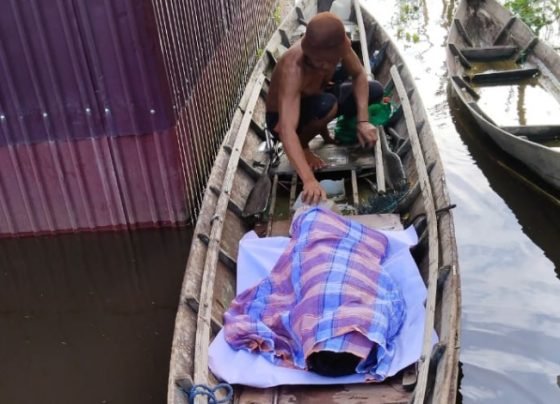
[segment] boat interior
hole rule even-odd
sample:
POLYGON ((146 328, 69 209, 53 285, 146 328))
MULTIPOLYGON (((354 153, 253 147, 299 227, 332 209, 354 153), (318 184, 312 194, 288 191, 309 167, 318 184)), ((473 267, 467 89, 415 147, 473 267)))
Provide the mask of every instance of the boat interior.
MULTIPOLYGON (((363 14, 363 26, 353 10, 345 25, 354 49, 384 87, 393 112, 388 122, 378 127, 380 140, 374 150, 345 145, 327 144, 318 136, 309 146, 328 166, 316 173, 318 180, 327 180, 337 189, 329 195, 340 212, 370 227, 395 230, 413 225, 420 239, 411 252, 427 289, 426 312, 421 359, 382 383, 326 386, 286 385, 270 388, 234 386, 235 403, 278 403, 282 402, 323 403, 346 402, 405 403, 411 400, 441 402, 453 401, 456 393, 458 349, 459 285, 456 250, 450 211, 454 206, 449 202, 442 166, 424 108, 411 76, 398 51, 371 15, 363 14), (440 341, 434 346, 431 339, 435 329, 440 341)), ((208 342, 222 329, 224 313, 235 296, 237 261, 239 241, 247 231, 254 230, 261 237, 287 235, 302 185, 278 143, 272 142, 265 125, 265 100, 271 74, 280 56, 303 35, 308 20, 322 7, 330 8, 330 1, 321 1, 318 10, 316 1, 303 1, 282 24, 267 46, 246 88, 212 172, 195 231, 195 236, 188 262, 176 322, 168 391, 170 403, 185 403, 184 392, 199 383, 214 385, 220 383, 208 369, 208 342)))
POLYGON ((514 15, 507 19, 497 17, 492 3, 482 1, 477 9, 470 8, 465 0, 460 6, 450 32, 448 49, 457 61, 455 71, 451 72, 451 78, 462 91, 469 105, 490 123, 526 140, 554 147, 560 138, 560 83, 540 54, 535 56, 535 49, 540 40, 514 15), (497 98, 506 102, 496 103, 497 98))

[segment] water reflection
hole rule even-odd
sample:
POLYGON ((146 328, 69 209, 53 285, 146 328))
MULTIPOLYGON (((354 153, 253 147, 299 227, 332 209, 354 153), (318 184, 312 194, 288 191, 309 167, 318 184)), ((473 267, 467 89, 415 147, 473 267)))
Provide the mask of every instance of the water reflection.
MULTIPOLYGON (((554 267, 559 268, 560 259, 557 242, 560 232, 559 207, 553 200, 535 192, 531 181, 521 181, 507 169, 512 163, 491 144, 484 141, 480 130, 458 113, 456 117, 456 128, 478 168, 484 170, 485 180, 476 175, 472 166, 465 166, 450 175, 452 194, 460 198, 455 202, 464 207, 456 217, 462 278, 463 305, 461 358, 464 375, 461 388, 464 402, 502 403, 555 402, 560 398, 560 391, 555 383, 556 375, 560 374, 560 353, 556 347, 560 346, 560 314, 559 297, 560 285, 554 273, 554 267)), ((451 109, 457 107, 450 98, 451 109)))
POLYGON ((165 401, 171 342, 176 308, 190 237, 190 230, 167 229, 111 233, 77 234, 49 237, 0 240, 0 402, 14 404, 45 403, 161 403, 165 401))
POLYGON ((485 113, 491 117, 500 126, 533 125, 556 125, 560 124, 560 106, 554 97, 540 85, 523 82, 515 85, 501 86, 494 86, 476 87, 480 97, 477 103, 485 113))
POLYGON ((455 118, 455 127, 457 132, 461 137, 476 164, 484 173, 491 188, 505 200, 521 225, 525 233, 543 250, 545 254, 554 264, 558 276, 560 279, 560 250, 558 246, 558 237, 560 233, 560 192, 556 191, 530 172, 520 163, 514 160, 500 149, 485 135, 481 133, 477 125, 463 109, 458 100, 451 95, 449 87, 448 92, 449 106, 455 118))
MULTIPOLYGON (((560 238, 560 206, 556 200, 560 196, 499 150, 472 122, 465 118, 452 98, 448 98, 448 83, 445 62, 446 37, 457 1, 424 1, 420 12, 427 14, 407 23, 412 27, 419 20, 425 22, 423 35, 417 44, 400 38, 397 43, 412 71, 429 114, 445 169, 452 201, 459 206, 454 212, 458 243, 462 283, 462 330, 461 357, 463 374, 460 391, 464 403, 543 403, 560 402, 560 391, 556 379, 560 371, 560 251, 557 245, 560 238), (427 19, 428 14, 439 18, 427 19)), ((557 104, 541 99, 539 88, 526 86, 486 97, 504 103, 509 95, 511 115, 506 119, 530 124, 542 111, 533 111, 534 101, 538 97, 541 110, 557 104)), ((394 0, 370 0, 371 10, 393 37, 397 37, 398 25, 393 24, 401 2, 394 0)), ((504 89, 488 88, 490 92, 504 89)), ((557 112, 550 111, 551 116, 558 116, 557 112)))

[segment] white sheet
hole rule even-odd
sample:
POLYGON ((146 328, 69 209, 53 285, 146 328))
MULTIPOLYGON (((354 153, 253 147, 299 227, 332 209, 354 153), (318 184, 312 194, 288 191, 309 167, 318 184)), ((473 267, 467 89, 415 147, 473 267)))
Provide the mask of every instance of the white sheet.
MULTIPOLYGON (((418 240, 414 229, 411 225, 408 229, 400 231, 380 231, 388 237, 389 243, 386 259, 382 263, 382 267, 390 273, 401 288, 407 307, 406 319, 401 330, 395 340, 395 356, 391 364, 388 376, 392 375, 418 360, 421 355, 425 310, 426 289, 409 250, 418 240)), ((242 384, 262 388, 287 384, 330 384, 363 383, 365 379, 363 374, 358 374, 336 378, 320 376, 312 372, 276 366, 259 355, 245 351, 235 351, 228 345, 221 330, 212 343, 209 350, 209 367, 218 378, 230 383, 242 384)), ((237 278, 238 294, 253 286, 268 275, 289 241, 288 237, 278 237, 260 238, 253 232, 248 232, 240 242, 237 278)), ((432 339, 434 344, 438 341, 435 332, 432 339)))

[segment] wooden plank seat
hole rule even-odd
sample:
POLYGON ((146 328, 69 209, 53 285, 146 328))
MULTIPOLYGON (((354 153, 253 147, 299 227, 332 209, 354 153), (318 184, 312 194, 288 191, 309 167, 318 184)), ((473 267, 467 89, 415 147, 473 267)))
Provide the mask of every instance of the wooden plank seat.
MULTIPOLYGON (((323 140, 319 138, 315 138, 310 143, 310 149, 328 164, 326 167, 317 171, 322 173, 337 171, 348 171, 355 170, 359 171, 375 167, 375 160, 374 155, 370 150, 364 149, 358 146, 352 147, 348 147, 329 144, 323 144, 323 140)), ((291 175, 295 172, 286 155, 282 154, 279 165, 271 168, 271 172, 280 175, 291 175)))
POLYGON ((504 60, 512 58, 519 49, 515 46, 508 45, 508 46, 475 47, 466 47, 461 49, 462 54, 470 61, 481 62, 504 60))
POLYGON ((497 85, 517 82, 526 79, 533 77, 540 73, 539 69, 535 68, 527 68, 523 69, 515 69, 475 74, 471 76, 467 75, 463 77, 465 80, 476 84, 493 85, 497 85))

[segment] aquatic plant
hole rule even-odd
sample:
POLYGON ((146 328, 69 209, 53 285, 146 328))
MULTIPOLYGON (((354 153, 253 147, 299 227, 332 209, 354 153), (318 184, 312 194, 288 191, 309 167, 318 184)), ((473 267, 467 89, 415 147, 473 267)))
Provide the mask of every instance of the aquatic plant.
POLYGON ((419 31, 415 32, 408 31, 414 24, 414 22, 418 22, 421 14, 419 1, 415 0, 400 0, 399 2, 397 14, 394 23, 398 26, 396 36, 400 39, 404 39, 408 42, 418 43, 420 39, 419 31))

